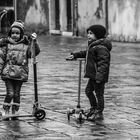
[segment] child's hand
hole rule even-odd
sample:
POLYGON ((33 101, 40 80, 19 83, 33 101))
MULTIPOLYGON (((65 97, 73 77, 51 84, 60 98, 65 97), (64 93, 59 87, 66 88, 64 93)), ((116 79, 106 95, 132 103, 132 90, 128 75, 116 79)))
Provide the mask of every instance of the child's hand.
POLYGON ((32 39, 36 39, 37 38, 37 34, 35 33, 33 33, 32 35, 31 33, 32 39))
POLYGON ((74 55, 71 55, 67 57, 66 60, 70 60, 68 61, 73 60, 74 60, 74 55))
POLYGON ((9 38, 8 36, 7 41, 14 44, 15 42, 10 36, 9 38))
POLYGON ((98 80, 96 80, 96 83, 98 84, 102 83, 98 80))

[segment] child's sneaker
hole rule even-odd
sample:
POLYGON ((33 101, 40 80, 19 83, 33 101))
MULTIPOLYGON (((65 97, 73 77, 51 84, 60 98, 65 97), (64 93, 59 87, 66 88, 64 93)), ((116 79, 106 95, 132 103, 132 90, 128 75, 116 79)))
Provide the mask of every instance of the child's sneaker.
POLYGON ((103 120, 104 119, 103 114, 102 112, 95 111, 95 112, 90 118, 89 116, 89 120, 94 121, 99 120, 103 120))
POLYGON ((4 110, 4 112, 2 112, 3 119, 4 117, 5 119, 4 120, 8 121, 10 119, 5 117, 8 117, 10 115, 9 112, 10 114, 9 110, 4 110))
POLYGON ((87 119, 88 118, 94 114, 95 112, 95 108, 91 107, 86 114, 87 119))
MULTIPOLYGON (((11 117, 11 120, 18 120, 18 117, 11 117)), ((11 114, 14 115, 16 115, 14 116, 19 115, 17 111, 11 114)))
POLYGON ((96 113, 94 119, 97 120, 103 120, 104 119, 103 114, 102 112, 98 112, 97 115, 96 113))
MULTIPOLYGON (((19 112, 14 109, 16 108, 12 106, 12 115, 16 115, 15 116, 20 114, 17 113, 19 112)), ((12 117, 11 120, 18 120, 18 117, 12 117)))

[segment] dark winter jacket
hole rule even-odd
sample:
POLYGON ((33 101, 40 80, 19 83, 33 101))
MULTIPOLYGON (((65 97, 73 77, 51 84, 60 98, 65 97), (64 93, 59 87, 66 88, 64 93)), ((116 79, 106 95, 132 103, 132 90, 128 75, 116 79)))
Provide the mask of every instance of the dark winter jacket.
POLYGON ((93 42, 88 45, 88 49, 86 51, 82 51, 74 53, 72 53, 74 56, 74 58, 86 58, 85 67, 85 76, 86 78, 90 78, 97 81, 104 82, 104 83, 108 82, 109 72, 110 63, 111 55, 110 57, 110 52, 112 48, 112 44, 111 43, 108 39, 104 38, 105 39, 100 39, 93 42))
MULTIPOLYGON (((1 46, 0 53, 0 66, 1 76, 3 80, 10 79, 19 80, 25 82, 28 80, 29 67, 28 66, 28 59, 31 58, 32 53, 32 49, 30 43, 28 41, 26 36, 24 36, 23 39, 16 43, 11 42, 6 38, 0 39, 0 48, 1 46)), ((35 51, 36 55, 38 55, 40 51, 38 44, 35 41, 35 51)))

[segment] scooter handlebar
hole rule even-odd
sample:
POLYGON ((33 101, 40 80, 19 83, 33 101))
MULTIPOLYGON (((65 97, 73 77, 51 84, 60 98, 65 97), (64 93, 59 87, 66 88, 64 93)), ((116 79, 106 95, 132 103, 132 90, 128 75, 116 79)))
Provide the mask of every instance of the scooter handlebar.
POLYGON ((85 58, 76 58, 70 59, 72 58, 66 58, 66 61, 85 61, 85 58))

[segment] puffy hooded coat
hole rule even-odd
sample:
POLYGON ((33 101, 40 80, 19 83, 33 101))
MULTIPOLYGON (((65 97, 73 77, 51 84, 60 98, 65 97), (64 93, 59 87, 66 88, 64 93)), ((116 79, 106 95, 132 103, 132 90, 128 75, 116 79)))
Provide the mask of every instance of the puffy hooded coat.
POLYGON ((84 77, 93 79, 94 80, 95 80, 106 83, 107 82, 108 82, 109 73, 110 61, 111 57, 110 52, 112 48, 112 44, 111 43, 108 39, 104 38, 102 39, 100 39, 93 42, 88 45, 88 49, 87 50, 74 53, 72 53, 74 56, 74 58, 86 58, 85 65, 85 75, 84 77))
MULTIPOLYGON (((31 58, 32 53, 32 49, 29 41, 27 36, 24 35, 22 39, 19 41, 15 43, 11 42, 6 38, 1 38, 0 41, 0 68, 1 76, 3 80, 10 79, 19 80, 25 82, 28 80, 29 67, 28 66, 28 59, 31 58)), ((35 47, 35 55, 38 55, 40 51, 39 47, 37 43, 37 42, 34 43, 35 47)))

